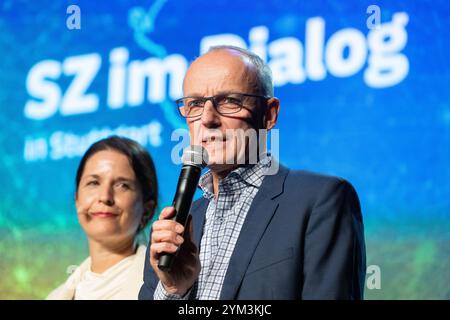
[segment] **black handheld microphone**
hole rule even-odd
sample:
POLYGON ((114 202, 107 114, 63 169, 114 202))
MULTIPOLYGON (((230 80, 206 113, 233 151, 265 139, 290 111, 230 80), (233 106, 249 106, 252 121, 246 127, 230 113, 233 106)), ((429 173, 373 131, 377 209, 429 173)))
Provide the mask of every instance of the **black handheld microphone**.
MULTIPOLYGON (((172 219, 186 227, 186 224, 193 198, 201 175, 201 170, 208 164, 208 155, 206 150, 201 146, 195 145, 191 145, 184 150, 182 158, 183 164, 179 178, 175 195, 172 204, 175 209, 175 214, 172 219)), ((162 253, 158 262, 158 268, 163 271, 170 271, 177 253, 180 251, 178 250, 176 254, 162 253)))

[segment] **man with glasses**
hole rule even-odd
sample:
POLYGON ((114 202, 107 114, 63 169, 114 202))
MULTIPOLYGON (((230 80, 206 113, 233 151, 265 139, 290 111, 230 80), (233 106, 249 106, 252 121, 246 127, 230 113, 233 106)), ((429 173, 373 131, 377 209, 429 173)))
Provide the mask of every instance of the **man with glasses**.
POLYGON ((230 46, 215 47, 194 61, 188 70, 183 83, 184 98, 177 100, 178 109, 187 122, 192 144, 201 145, 209 152, 208 171, 201 177, 199 185, 204 196, 193 204, 186 228, 170 219, 174 214, 174 207, 167 207, 162 211, 159 220, 154 223, 144 272, 144 283, 139 294, 139 299, 225 299, 362 299, 365 278, 365 251, 362 216, 357 195, 352 186, 343 179, 301 171, 290 170, 266 153, 265 134, 275 126, 280 109, 279 100, 274 97, 270 69, 258 56, 246 50, 230 46), (157 266, 161 253, 177 253, 177 257, 171 271, 162 271, 157 266), (253 141, 235 132, 254 132, 257 142, 253 141), (276 173, 271 170, 274 166, 278 169, 276 173))

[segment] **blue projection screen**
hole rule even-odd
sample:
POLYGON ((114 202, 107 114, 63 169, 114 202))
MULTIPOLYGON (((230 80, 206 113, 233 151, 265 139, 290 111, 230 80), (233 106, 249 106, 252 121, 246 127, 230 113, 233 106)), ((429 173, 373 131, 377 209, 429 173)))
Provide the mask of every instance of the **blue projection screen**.
POLYGON ((352 182, 359 194, 364 216, 368 268, 365 296, 369 299, 450 299, 450 293, 450 167, 450 133, 449 4, 445 1, 208 1, 204 0, 108 1, 4 1, 0 2, 0 147, 0 299, 41 299, 66 279, 70 270, 88 256, 87 241, 77 221, 74 205, 75 173, 81 155, 94 141, 112 134, 127 136, 143 144, 155 159, 160 185, 160 209, 172 201, 180 166, 172 161, 172 154, 180 148, 179 130, 187 127, 172 101, 182 95, 182 79, 190 62, 213 45, 231 44, 247 48, 261 56, 272 69, 276 95, 281 101, 278 136, 272 135, 271 148, 283 164, 290 167, 341 176, 352 182))

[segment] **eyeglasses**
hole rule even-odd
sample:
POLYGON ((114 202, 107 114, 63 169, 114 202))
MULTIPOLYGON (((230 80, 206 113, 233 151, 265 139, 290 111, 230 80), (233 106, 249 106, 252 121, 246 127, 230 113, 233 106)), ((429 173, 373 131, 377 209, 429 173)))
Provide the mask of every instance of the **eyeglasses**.
POLYGON ((198 117, 202 115, 206 103, 209 99, 218 113, 222 115, 227 115, 239 112, 245 106, 254 105, 257 99, 268 99, 271 97, 242 93, 228 93, 207 97, 184 97, 175 101, 181 115, 186 118, 198 117))

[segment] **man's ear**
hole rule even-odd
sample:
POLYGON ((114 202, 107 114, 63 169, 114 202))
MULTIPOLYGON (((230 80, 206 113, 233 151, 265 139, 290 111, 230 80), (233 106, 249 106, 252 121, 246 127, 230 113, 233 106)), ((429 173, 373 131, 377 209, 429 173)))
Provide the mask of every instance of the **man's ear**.
POLYGON ((265 112, 263 118, 263 123, 264 129, 269 130, 270 130, 275 126, 277 121, 280 108, 279 99, 275 97, 274 97, 267 99, 267 104, 265 112))

